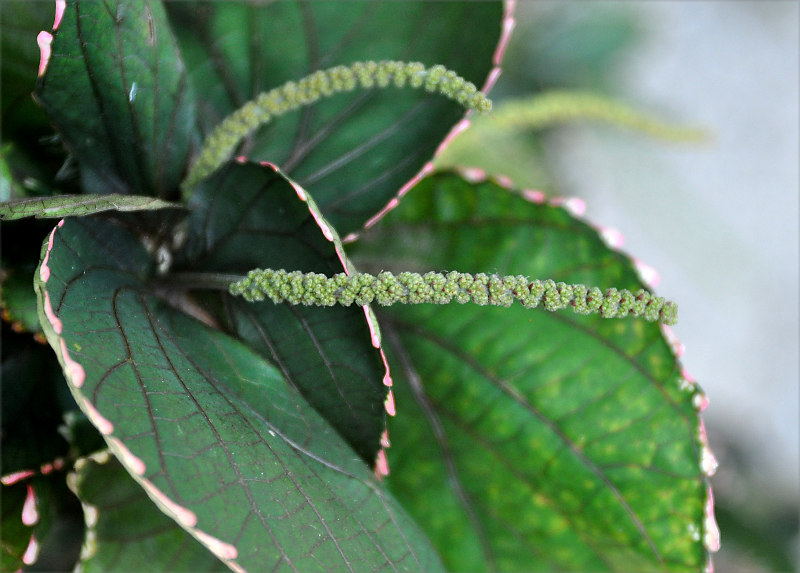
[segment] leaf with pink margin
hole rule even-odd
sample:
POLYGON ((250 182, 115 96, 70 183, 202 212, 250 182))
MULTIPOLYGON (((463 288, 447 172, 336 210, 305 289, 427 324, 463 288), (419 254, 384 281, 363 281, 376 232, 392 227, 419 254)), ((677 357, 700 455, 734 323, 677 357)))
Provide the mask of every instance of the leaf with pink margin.
POLYGON ((78 564, 83 573, 109 573, 117 571, 179 572, 228 571, 227 567, 195 539, 165 515, 154 505, 140 486, 108 451, 104 450, 89 457, 77 460, 74 471, 67 482, 83 505, 86 520, 85 547, 78 564))
POLYGON ((83 169, 85 191, 95 193, 128 193, 166 198, 177 195, 178 185, 186 169, 192 147, 196 145, 195 102, 180 53, 161 2, 154 0, 127 2, 120 0, 87 1, 73 0, 68 2, 52 39, 51 54, 38 81, 34 95, 58 131, 65 145, 77 159, 83 169))
MULTIPOLYGON (((225 328, 278 367, 286 378, 339 432, 367 463, 373 465, 381 448, 380 440, 385 428, 384 402, 391 396, 385 362, 377 343, 378 329, 361 308, 320 308, 265 302, 253 304, 224 293, 203 296, 205 306, 225 328)), ((324 218, 308 193, 271 165, 232 161, 200 185, 190 201, 186 247, 177 256, 175 270, 243 275, 256 267, 274 267, 333 275, 351 267, 335 229, 324 218)))
MULTIPOLYGON (((315 71, 366 60, 418 61, 428 66, 443 65, 480 87, 489 87, 497 75, 503 47, 510 32, 510 9, 499 2, 377 2, 348 0, 323 2, 284 1, 258 5, 238 2, 183 2, 166 4, 204 113, 199 117, 205 133, 235 109, 264 92, 290 81, 297 81, 315 71)), ((244 145, 241 152, 254 161, 268 161, 279 166, 293 179, 313 194, 323 213, 343 236, 360 228, 424 168, 453 127, 465 116, 461 105, 421 90, 388 88, 383 90, 365 90, 326 98, 295 113, 276 118, 244 145)))
POLYGON ((164 289, 151 282, 155 264, 136 236, 121 226, 96 219, 80 218, 61 221, 44 244, 36 284, 40 315, 49 342, 59 358, 76 402, 103 435, 111 450, 157 506, 231 568, 249 570, 316 570, 328 568, 371 571, 387 568, 440 571, 438 556, 399 504, 384 490, 369 468, 276 368, 241 342, 177 310, 163 298, 164 289))
MULTIPOLYGON (((450 570, 643 571, 698 571, 707 565, 715 527, 707 493, 708 449, 699 415, 705 397, 683 371, 660 327, 637 319, 609 320, 567 312, 454 305, 400 305, 379 313, 401 415, 388 422, 393 447, 387 451, 392 470, 388 485, 430 536, 450 570)), ((635 290, 644 287, 628 257, 608 247, 598 232, 571 213, 569 201, 556 206, 487 180, 468 181, 454 173, 440 173, 423 180, 399 205, 349 249, 359 267, 366 271, 436 269, 523 275, 535 278, 635 290)))

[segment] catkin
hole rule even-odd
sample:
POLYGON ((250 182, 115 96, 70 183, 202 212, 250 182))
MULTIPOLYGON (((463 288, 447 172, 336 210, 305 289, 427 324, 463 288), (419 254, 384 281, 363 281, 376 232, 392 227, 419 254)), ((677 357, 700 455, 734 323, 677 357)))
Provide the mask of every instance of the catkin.
POLYGON ((611 288, 605 291, 579 284, 572 285, 551 280, 531 280, 523 276, 509 276, 463 273, 455 271, 444 273, 428 272, 423 275, 407 272, 396 275, 385 271, 377 275, 362 273, 351 274, 339 273, 331 277, 322 274, 268 269, 254 269, 244 278, 231 284, 229 292, 252 302, 270 299, 275 303, 287 302, 294 305, 332 306, 337 303, 344 306, 375 304, 386 306, 394 304, 446 304, 452 302, 509 307, 516 300, 526 308, 542 307, 550 311, 572 308, 574 312, 585 315, 597 313, 606 318, 642 317, 648 321, 675 324, 677 317, 677 305, 642 289, 634 293, 627 290, 611 288))
POLYGON ((491 111, 492 103, 475 85, 442 66, 434 66, 428 69, 419 62, 381 61, 367 61, 318 71, 296 82, 289 82, 277 88, 261 94, 225 118, 206 139, 198 157, 182 184, 183 195, 188 195, 194 186, 221 166, 233 153, 242 140, 275 117, 315 102, 324 97, 361 88, 383 88, 393 85, 398 88, 409 86, 440 94, 455 101, 467 109, 485 112, 491 111))

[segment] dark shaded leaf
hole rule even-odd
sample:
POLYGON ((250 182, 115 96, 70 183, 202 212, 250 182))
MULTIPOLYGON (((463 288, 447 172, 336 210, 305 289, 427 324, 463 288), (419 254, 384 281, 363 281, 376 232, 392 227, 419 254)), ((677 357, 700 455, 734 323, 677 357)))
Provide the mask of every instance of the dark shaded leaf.
MULTIPOLYGON (((493 65, 492 56, 501 35, 503 5, 499 2, 291 2, 265 4, 188 2, 167 4, 199 98, 200 116, 206 132, 238 107, 262 92, 302 78, 317 70, 365 60, 401 60, 443 65, 481 87, 493 65)), ((272 161, 313 194, 326 216, 343 235, 359 228, 394 196, 430 159, 440 142, 465 112, 458 104, 420 90, 390 89, 335 96, 275 120, 241 149, 250 159, 272 161)))
POLYGON ((81 523, 74 518, 80 513, 80 506, 74 495, 67 489, 63 472, 56 472, 45 475, 39 474, 20 479, 15 476, 6 474, 0 487, 2 498, 2 553, 0 557, 0 568, 4 571, 16 571, 27 569, 32 565, 40 571, 69 570, 75 565, 80 548, 81 523))
POLYGON ((84 573, 99 572, 161 571, 170 572, 229 571, 226 567, 203 546, 157 508, 117 460, 106 450, 90 457, 78 460, 69 485, 81 501, 87 514, 87 551, 81 556, 80 567, 84 573))
POLYGON ((67 454, 69 445, 58 432, 64 410, 75 406, 65 386, 59 366, 52 353, 45 345, 35 342, 29 333, 16 334, 4 324, 2 334, 2 400, 2 437, 0 450, 3 474, 26 470, 38 471, 41 466, 67 454))
POLYGON ((137 238, 122 228, 96 219, 76 218, 59 223, 43 247, 36 285, 41 315, 50 344, 57 352, 78 405, 102 432, 112 451, 160 508, 229 565, 254 570, 324 570, 373 571, 388 568, 431 571, 440 568, 436 554, 393 498, 384 491, 358 456, 281 375, 280 371, 240 342, 180 312, 161 298, 165 289, 147 282, 155 264, 137 238))
POLYGON ((61 135, 65 144, 81 163, 87 192, 102 193, 127 193, 164 197, 176 196, 178 184, 185 171, 195 132, 195 106, 178 48, 173 37, 162 4, 154 0, 135 2, 104 0, 100 2, 72 1, 68 3, 61 23, 54 35, 50 61, 36 88, 36 97, 61 135))
POLYGON ((38 557, 41 540, 48 533, 50 526, 49 520, 42 522, 38 514, 43 502, 41 498, 42 486, 42 480, 28 479, 7 485, 2 484, 2 529, 3 533, 1 565, 3 571, 12 571, 19 570, 34 563, 38 557))
POLYGON ((37 263, 41 241, 51 228, 53 223, 36 220, 4 222, 0 225, 0 243, 2 250, 0 281, 0 303, 3 320, 10 323, 14 330, 36 333, 41 331, 36 310, 36 300, 33 288, 33 277, 37 263))
POLYGON ((28 332, 33 333, 40 332, 35 294, 32 288, 32 280, 33 274, 32 269, 27 272, 21 268, 9 268, 4 264, 0 286, 0 307, 2 307, 2 319, 11 324, 12 329, 18 332, 28 332))
MULTIPOLYGON (((504 309, 454 305, 393 307, 380 317, 397 389, 399 415, 389 426, 394 446, 388 450, 392 471, 388 484, 427 531, 451 570, 555 571, 697 571, 705 565, 708 553, 703 545, 706 480, 700 464, 704 454, 697 408, 703 402, 700 390, 681 376, 681 368, 658 326, 632 319, 614 320, 525 309, 517 305, 504 309)), ((452 174, 440 174, 424 180, 356 246, 356 260, 362 268, 386 268, 394 271, 430 269, 494 272, 637 290, 642 286, 629 259, 605 246, 596 231, 561 208, 525 200, 521 195, 491 182, 472 183, 452 174)))
MULTIPOLYGON (((47 146, 35 141, 27 141, 28 147, 24 148, 20 145, 9 143, 4 144, 0 150, 0 202, 27 197, 36 197, 55 194, 54 185, 59 177, 58 170, 64 160, 63 150, 54 155, 52 146, 47 146)), ((5 140, 5 130, 3 134, 5 140)))
POLYGON ((37 44, 37 36, 41 30, 51 30, 55 13, 55 2, 43 3, 20 0, 4 0, 0 5, 0 47, 2 55, 0 62, 0 103, 2 109, 3 142, 21 139, 33 139, 52 132, 46 116, 39 106, 33 101, 32 94, 35 87, 40 58, 40 50, 37 44))
POLYGON ((58 195, 49 197, 21 199, 0 203, 0 220, 10 220, 28 217, 45 218, 59 218, 69 216, 82 216, 94 214, 106 211, 114 211, 127 212, 132 211, 155 210, 169 208, 184 208, 180 203, 172 203, 151 197, 145 196, 110 194, 102 195, 58 195))
MULTIPOLYGON (((385 428, 384 402, 388 389, 383 382, 385 370, 380 353, 372 346, 370 332, 362 308, 322 308, 272 304, 268 302, 253 304, 225 293, 218 296, 217 306, 224 308, 224 322, 227 328, 278 367, 284 376, 339 432, 368 464, 373 464, 380 447, 380 437, 385 428)), ((190 204, 191 212, 186 250, 188 259, 182 266, 186 269, 243 275, 256 267, 273 267, 332 274, 342 272, 344 251, 334 230, 327 224, 306 195, 272 167, 231 162, 199 187, 190 204), (298 193, 307 198, 299 200, 298 193)))

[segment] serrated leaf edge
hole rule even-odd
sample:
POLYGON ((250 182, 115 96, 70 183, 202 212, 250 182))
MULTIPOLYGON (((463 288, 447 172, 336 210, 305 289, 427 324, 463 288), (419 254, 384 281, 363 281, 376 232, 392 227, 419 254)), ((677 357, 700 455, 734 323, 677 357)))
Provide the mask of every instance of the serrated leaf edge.
POLYGON ((197 517, 195 513, 172 500, 149 480, 142 477, 146 470, 145 463, 130 452, 121 440, 113 436, 114 426, 78 391, 85 381, 85 371, 79 363, 71 358, 64 339, 60 335, 63 329, 62 321, 54 314, 48 292, 43 288, 50 277, 50 271, 47 265, 52 248, 56 231, 63 226, 63 218, 54 228, 43 245, 40 265, 36 272, 34 286, 37 293, 37 306, 45 335, 61 364, 71 392, 78 405, 93 425, 99 430, 110 449, 133 478, 137 481, 160 510, 175 521, 208 549, 233 571, 242 572, 246 570, 234 561, 238 556, 238 551, 234 546, 216 538, 197 528, 197 517))
MULTIPOLYGON (((359 273, 347 255, 343 242, 333 226, 327 221, 311 195, 301 186, 281 171, 279 167, 269 162, 261 162, 263 166, 272 169, 283 177, 293 188, 297 194, 299 199, 307 204, 309 210, 326 239, 333 243, 336 254, 347 275, 353 275, 359 273)), ((383 385, 388 388, 387 396, 384 402, 384 407, 388 415, 395 416, 396 410, 393 392, 391 388, 393 384, 388 361, 382 346, 382 338, 378 320, 371 306, 367 304, 362 306, 370 333, 372 346, 378 351, 384 367, 383 385)), ((385 449, 390 443, 385 429, 381 441, 381 448, 378 452, 374 465, 375 475, 380 479, 389 473, 388 462, 386 458, 385 449)))
MULTIPOLYGON (((424 164, 420 170, 400 188, 394 196, 376 213, 364 223, 361 229, 350 233, 341 240, 345 245, 357 241, 361 234, 371 228, 397 206, 402 198, 423 179, 434 172, 434 161, 450 144, 455 138, 470 127, 473 110, 467 110, 463 119, 453 126, 434 152, 431 160, 424 164)), ((488 96, 502 73, 502 62, 512 33, 516 25, 515 13, 517 0, 504 0, 504 13, 502 18, 500 36, 492 58, 493 67, 489 72, 485 81, 479 90, 488 96)))

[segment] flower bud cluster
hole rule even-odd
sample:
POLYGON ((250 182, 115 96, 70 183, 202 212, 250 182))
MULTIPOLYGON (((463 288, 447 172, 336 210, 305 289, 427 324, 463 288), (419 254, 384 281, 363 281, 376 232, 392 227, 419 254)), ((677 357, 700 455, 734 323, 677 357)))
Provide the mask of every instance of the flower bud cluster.
POLYGON ((198 158, 183 184, 184 193, 190 191, 192 187, 209 175, 231 157, 240 141, 273 118, 315 102, 324 97, 361 88, 384 88, 390 85, 400 88, 407 86, 441 94, 469 109, 485 112, 491 111, 491 101, 470 82, 439 64, 428 69, 419 62, 381 61, 367 61, 320 70, 296 82, 289 82, 277 88, 261 94, 225 118, 212 132, 206 140, 198 158))
POLYGON ((677 305, 642 289, 634 294, 627 290, 611 288, 603 291, 596 287, 590 288, 580 284, 572 285, 551 280, 531 280, 521 275, 507 276, 463 273, 455 271, 444 273, 429 272, 422 275, 415 273, 403 272, 396 275, 385 271, 375 275, 360 273, 349 275, 342 273, 329 277, 323 274, 267 269, 254 269, 244 278, 230 285, 230 292, 252 302, 270 299, 275 303, 287 302, 294 305, 332 306, 337 303, 344 306, 374 304, 385 306, 396 304, 446 304, 452 302, 509 307, 516 300, 527 308, 542 307, 550 312, 571 307, 578 314, 599 314, 605 318, 642 317, 649 321, 673 324, 677 317, 677 305))

